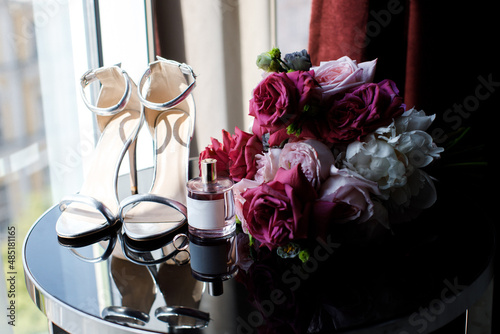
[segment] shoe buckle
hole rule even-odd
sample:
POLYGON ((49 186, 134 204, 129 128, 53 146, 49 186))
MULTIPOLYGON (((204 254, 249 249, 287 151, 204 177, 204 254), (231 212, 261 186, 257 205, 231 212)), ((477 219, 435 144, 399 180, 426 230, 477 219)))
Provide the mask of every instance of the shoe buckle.
POLYGON ((96 79, 96 75, 93 69, 90 69, 84 73, 80 79, 82 87, 84 88, 96 79))

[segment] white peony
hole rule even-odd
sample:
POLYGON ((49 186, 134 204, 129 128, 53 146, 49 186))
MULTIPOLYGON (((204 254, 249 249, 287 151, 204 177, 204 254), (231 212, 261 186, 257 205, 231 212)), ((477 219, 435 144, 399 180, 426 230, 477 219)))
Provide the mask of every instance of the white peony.
POLYGON ((382 139, 392 146, 400 153, 405 154, 410 164, 418 168, 424 167, 428 165, 435 159, 440 157, 440 153, 444 151, 442 147, 437 147, 432 138, 426 131, 429 127, 435 118, 435 114, 427 117, 423 111, 418 111, 412 108, 406 111, 398 118, 392 122, 389 126, 378 129, 374 132, 378 135, 378 139, 382 139))
POLYGON ((418 130, 407 132, 400 135, 397 140, 393 144, 396 150, 407 155, 409 163, 418 168, 424 167, 430 164, 435 159, 440 157, 440 153, 444 151, 444 148, 439 147, 434 143, 432 138, 428 133, 418 130))
POLYGON ((374 135, 369 135, 366 142, 354 142, 348 145, 344 162, 347 167, 369 180, 377 182, 386 199, 389 196, 387 190, 396 187, 401 187, 405 185, 407 181, 406 174, 406 160, 404 156, 400 154, 389 144, 385 141, 376 139, 374 135))
POLYGON ((412 131, 417 130, 426 131, 435 119, 435 115, 427 116, 423 110, 419 111, 413 108, 406 111, 399 117, 395 120, 395 124, 397 133, 402 133, 408 131, 412 131))

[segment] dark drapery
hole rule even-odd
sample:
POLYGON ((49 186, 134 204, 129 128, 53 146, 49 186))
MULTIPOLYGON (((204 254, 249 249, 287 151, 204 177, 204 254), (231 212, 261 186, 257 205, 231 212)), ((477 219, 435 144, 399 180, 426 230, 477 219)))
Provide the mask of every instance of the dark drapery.
MULTIPOLYGON (((489 165, 459 166, 452 168, 442 168, 439 177, 448 180, 457 195, 470 199, 471 207, 478 211, 478 220, 485 213, 494 221, 498 220, 495 210, 498 197, 497 186, 498 170, 494 168, 499 150, 496 135, 499 131, 500 95, 500 49, 499 45, 500 19, 495 2, 482 0, 462 2, 446 0, 435 1, 431 0, 312 0, 309 48, 313 64, 318 65, 320 61, 332 60, 346 55, 359 62, 378 58, 375 82, 388 78, 394 80, 399 88, 407 106, 425 110, 427 114, 436 114, 432 135, 439 146, 447 146, 455 133, 465 127, 471 127, 457 152, 457 147, 443 153, 440 165, 486 161, 489 165)), ((498 316, 498 305, 500 301, 496 296, 494 318, 498 316)), ((447 213, 442 213, 444 220, 447 213)), ((500 289, 496 288, 495 296, 500 289)), ((475 224, 471 221, 471 229, 475 224)))
POLYGON ((500 31, 495 3, 486 1, 467 2, 420 0, 413 1, 403 0, 375 1, 371 0, 313 0, 310 33, 309 50, 314 64, 346 55, 358 61, 363 61, 378 58, 377 79, 389 78, 395 81, 404 95, 407 105, 437 113, 452 108, 454 104, 468 104, 463 116, 465 122, 467 114, 478 114, 486 108, 491 109, 492 101, 498 99, 500 85, 498 36, 500 31), (480 77, 495 84, 490 95, 480 89, 479 104, 472 98, 467 99, 468 95, 476 96, 476 86, 484 84, 480 77))

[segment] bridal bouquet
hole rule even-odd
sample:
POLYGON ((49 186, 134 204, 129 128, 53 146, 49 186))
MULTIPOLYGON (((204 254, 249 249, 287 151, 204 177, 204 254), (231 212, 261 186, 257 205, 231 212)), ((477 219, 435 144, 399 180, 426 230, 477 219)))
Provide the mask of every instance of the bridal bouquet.
POLYGON ((394 82, 390 80, 373 83, 376 60, 358 64, 347 56, 312 67, 309 56, 305 50, 287 55, 282 59, 280 50, 276 48, 257 57, 257 66, 264 70, 263 79, 254 90, 249 105, 249 114, 255 118, 250 134, 235 127, 234 134, 222 130, 222 142, 212 138, 211 143, 200 155, 200 159, 216 158, 219 175, 229 176, 235 181, 234 190, 237 220, 245 233, 250 236, 251 243, 277 251, 283 257, 293 257, 300 253, 300 242, 310 239, 326 238, 335 224, 379 224, 390 229, 391 224, 413 219, 421 210, 429 207, 436 201, 436 192, 431 177, 421 169, 430 164, 443 151, 426 131, 435 118, 413 108, 407 109, 394 82))

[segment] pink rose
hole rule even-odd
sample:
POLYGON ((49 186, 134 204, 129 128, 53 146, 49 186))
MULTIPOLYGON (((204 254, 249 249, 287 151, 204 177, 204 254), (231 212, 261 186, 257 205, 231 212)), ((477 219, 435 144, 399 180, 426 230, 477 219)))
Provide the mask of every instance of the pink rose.
POLYGON ((269 182, 273 180, 279 168, 279 164, 280 156, 282 149, 278 148, 270 148, 269 151, 262 154, 257 155, 257 171, 254 179, 260 183, 269 182))
POLYGON ((363 85, 345 94, 340 100, 335 100, 331 108, 326 115, 326 121, 322 132, 329 142, 334 143, 347 143, 356 140, 361 140, 362 137, 376 130, 377 128, 391 124, 392 120, 402 114, 405 108, 402 99, 398 94, 399 92, 394 82, 390 80, 385 80, 377 84, 373 83, 363 85))
POLYGON ((333 166, 331 168, 331 176, 326 180, 321 188, 319 195, 319 202, 328 202, 319 204, 323 210, 322 214, 324 221, 339 223, 344 223, 350 221, 365 222, 369 220, 374 216, 375 210, 375 206, 371 198, 371 194, 380 195, 377 183, 366 179, 358 174, 346 169, 339 170, 333 166))
POLYGON ((248 234, 248 230, 247 223, 245 217, 243 213, 243 205, 246 201, 242 195, 246 190, 258 187, 260 183, 256 181, 247 179, 243 179, 237 183, 233 187, 233 192, 235 207, 235 213, 241 223, 243 231, 248 234))
POLYGON ((233 180, 238 181, 244 178, 250 179, 254 178, 257 168, 256 159, 256 155, 262 152, 263 148, 262 142, 260 140, 257 136, 245 132, 236 127, 235 129, 235 133, 232 137, 231 146, 229 150, 229 156, 230 162, 229 169, 230 175, 233 180))
POLYGON ((318 92, 315 90, 316 84, 313 71, 296 71, 289 73, 272 73, 263 79, 254 90, 253 97, 250 101, 249 114, 255 118, 252 129, 252 132, 261 138, 264 133, 273 133, 285 128, 292 123, 303 110, 304 106, 310 102, 313 98, 319 98, 318 92))
POLYGON ((264 183, 255 188, 248 189, 241 195, 245 200, 242 208, 243 216, 245 217, 249 233, 255 238, 270 249, 287 244, 290 240, 302 239, 307 238, 308 232, 309 217, 313 202, 317 196, 314 189, 306 178, 299 166, 296 166, 290 170, 279 169, 273 182, 268 183, 264 183))
POLYGON ((319 189, 321 182, 329 176, 330 167, 334 162, 333 154, 327 146, 320 142, 315 140, 307 140, 298 142, 288 143, 284 146, 279 159, 279 166, 285 169, 289 169, 300 164, 302 170, 309 181, 315 189, 319 189))
POLYGON ((224 130, 222 130, 223 141, 222 145, 217 139, 211 138, 212 144, 207 146, 204 151, 201 152, 199 156, 199 169, 201 175, 201 161, 208 158, 213 158, 217 160, 216 166, 218 175, 224 177, 229 177, 229 164, 230 166, 229 151, 231 146, 232 138, 230 133, 224 130))
POLYGON ((358 65, 357 63, 346 56, 344 56, 336 60, 325 62, 321 62, 320 66, 312 68, 315 72, 315 78, 320 85, 323 96, 330 96, 360 85, 366 83, 372 82, 374 77, 376 64, 377 60, 362 63, 358 65))

